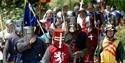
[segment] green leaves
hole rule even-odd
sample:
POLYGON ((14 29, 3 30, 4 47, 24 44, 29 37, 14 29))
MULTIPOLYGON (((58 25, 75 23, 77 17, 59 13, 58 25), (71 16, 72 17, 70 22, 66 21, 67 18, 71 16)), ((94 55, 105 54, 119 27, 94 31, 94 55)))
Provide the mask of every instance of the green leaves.
POLYGON ((108 4, 111 5, 115 5, 117 9, 121 10, 125 12, 125 5, 124 7, 125 0, 108 0, 108 4))
POLYGON ((0 7, 0 15, 3 17, 2 20, 5 21, 8 19, 10 19, 17 20, 21 18, 21 14, 23 14, 24 3, 23 0, 0 0, 0 4, 1 2, 0 7))
POLYGON ((116 35, 115 33, 115 37, 119 39, 123 44, 125 47, 125 35, 124 37, 125 33, 125 26, 122 27, 118 29, 117 30, 116 35))
POLYGON ((52 1, 48 4, 52 7, 50 8, 61 7, 66 4, 68 5, 70 9, 72 9, 75 2, 78 2, 78 0, 50 0, 52 1))

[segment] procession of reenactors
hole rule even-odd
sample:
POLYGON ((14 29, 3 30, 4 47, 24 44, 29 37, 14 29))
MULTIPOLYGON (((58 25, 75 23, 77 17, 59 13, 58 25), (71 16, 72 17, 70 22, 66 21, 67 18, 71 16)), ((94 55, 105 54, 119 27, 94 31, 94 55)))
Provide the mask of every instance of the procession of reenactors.
POLYGON ((124 47, 121 41, 114 36, 117 31, 117 29, 123 26, 125 26, 124 24, 125 20, 124 14, 114 6, 112 6, 106 5, 102 7, 100 6, 101 4, 97 2, 96 5, 92 3, 91 2, 86 5, 83 4, 83 2, 76 2, 74 5, 74 9, 70 10, 68 5, 64 5, 62 8, 57 6, 53 9, 48 9, 42 19, 38 20, 42 26, 43 31, 41 31, 41 27, 37 27, 27 26, 22 27, 23 32, 22 30, 23 35, 21 37, 18 30, 17 32, 16 24, 12 19, 5 21, 6 29, 1 31, 0 34, 0 63, 125 63, 125 52, 124 47))

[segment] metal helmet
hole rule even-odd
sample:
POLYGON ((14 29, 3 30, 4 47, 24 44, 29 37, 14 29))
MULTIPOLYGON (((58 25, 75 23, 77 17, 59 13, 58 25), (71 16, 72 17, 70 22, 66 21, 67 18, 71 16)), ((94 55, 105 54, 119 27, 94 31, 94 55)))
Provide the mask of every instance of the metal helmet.
POLYGON ((25 26, 23 29, 24 34, 24 38, 26 41, 27 42, 30 40, 34 33, 33 30, 34 29, 30 26, 25 26))
POLYGON ((110 24, 108 24, 105 29, 105 33, 106 32, 109 30, 114 30, 112 31, 116 32, 116 30, 114 26, 110 24))
POLYGON ((30 26, 26 26, 23 28, 24 34, 33 34, 34 32, 33 31, 33 27, 30 26))
POLYGON ((15 32, 15 26, 16 28, 14 21, 13 21, 10 19, 5 22, 7 28, 9 32, 15 32))
POLYGON ((58 19, 59 18, 62 18, 62 12, 60 10, 57 14, 58 19))
POLYGON ((53 39, 54 46, 55 46, 59 48, 62 48, 62 45, 64 41, 64 30, 62 29, 54 29, 53 32, 53 37, 52 35, 53 39))
POLYGON ((8 25, 14 24, 14 22, 10 19, 6 21, 5 24, 8 25))
POLYGON ((52 13, 54 12, 50 9, 49 8, 46 12, 46 14, 48 13, 52 13))
POLYGON ((68 17, 72 17, 73 15, 73 11, 67 11, 67 13, 68 17))

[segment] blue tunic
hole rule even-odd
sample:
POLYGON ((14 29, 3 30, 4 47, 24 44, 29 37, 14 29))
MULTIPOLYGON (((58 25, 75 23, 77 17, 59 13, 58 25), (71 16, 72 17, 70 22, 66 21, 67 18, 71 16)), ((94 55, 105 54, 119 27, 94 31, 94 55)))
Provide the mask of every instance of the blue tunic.
POLYGON ((21 59, 23 60, 23 63, 39 63, 40 59, 41 60, 44 53, 46 49, 46 47, 43 41, 44 40, 42 40, 39 38, 37 38, 35 43, 31 45, 31 48, 24 51, 23 51, 21 59))

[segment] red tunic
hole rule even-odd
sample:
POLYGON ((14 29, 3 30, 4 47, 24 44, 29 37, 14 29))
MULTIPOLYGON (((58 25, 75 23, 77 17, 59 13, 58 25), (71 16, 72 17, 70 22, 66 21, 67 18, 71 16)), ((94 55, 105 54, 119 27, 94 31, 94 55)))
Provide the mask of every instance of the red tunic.
POLYGON ((46 22, 44 23, 48 30, 50 28, 51 24, 51 22, 46 22))
POLYGON ((54 46, 53 45, 48 47, 50 52, 50 63, 65 63, 69 62, 69 58, 68 45, 64 43, 63 42, 63 47, 64 48, 60 49, 54 46))
POLYGON ((90 47, 87 54, 83 59, 84 62, 89 62, 93 61, 93 57, 94 51, 97 45, 99 32, 98 29, 95 28, 93 31, 89 32, 88 33, 89 46, 90 47))

